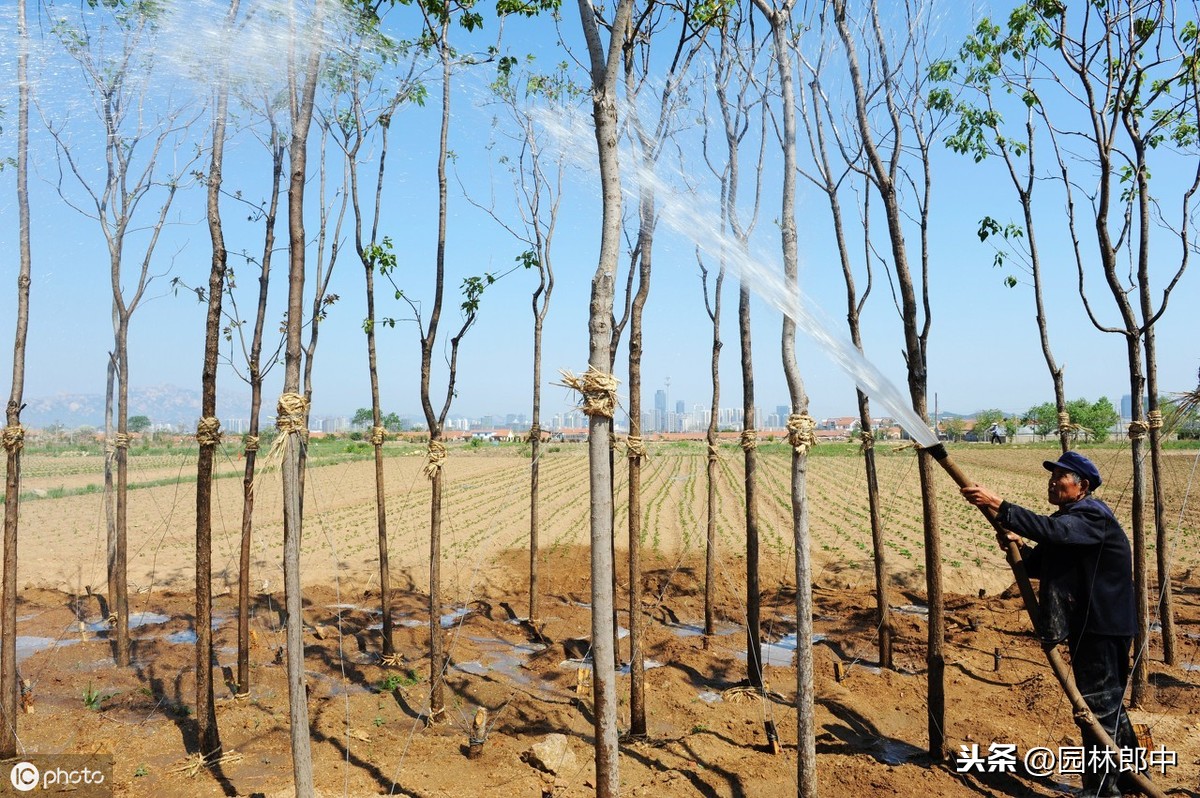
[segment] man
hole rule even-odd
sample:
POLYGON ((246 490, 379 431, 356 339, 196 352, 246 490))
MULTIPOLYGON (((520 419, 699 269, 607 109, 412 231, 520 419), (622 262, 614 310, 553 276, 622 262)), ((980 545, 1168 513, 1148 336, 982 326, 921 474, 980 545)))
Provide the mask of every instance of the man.
MULTIPOLYGON (((1021 554, 1030 577, 1040 579, 1038 632, 1046 643, 1067 642, 1076 686, 1099 722, 1120 748, 1136 748, 1137 740, 1122 703, 1130 669, 1129 652, 1136 625, 1131 552, 1128 538, 1108 506, 1091 494, 1102 482, 1098 469, 1088 458, 1071 450, 1055 461, 1046 461, 1043 466, 1051 472, 1048 487, 1048 502, 1059 509, 1046 517, 1005 501, 982 485, 962 487, 962 494, 971 504, 994 511, 1005 532, 997 536, 1002 548, 1025 537, 1039 544, 1034 549, 1021 545, 1021 554)), ((1098 741, 1086 739, 1084 796, 1120 796, 1116 780, 1120 757, 1114 752, 1111 766, 1094 758, 1101 753, 1098 741)))

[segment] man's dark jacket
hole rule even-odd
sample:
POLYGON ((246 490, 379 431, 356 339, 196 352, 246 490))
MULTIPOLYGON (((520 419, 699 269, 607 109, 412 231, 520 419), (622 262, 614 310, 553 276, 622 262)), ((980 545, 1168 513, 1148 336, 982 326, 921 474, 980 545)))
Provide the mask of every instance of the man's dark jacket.
POLYGON ((1021 548, 1029 577, 1040 579, 1040 633, 1047 642, 1059 643, 1069 638, 1076 641, 1083 633, 1132 637, 1136 632, 1136 618, 1132 579, 1132 558, 1128 538, 1108 506, 1091 496, 1061 507, 1050 516, 1041 515, 1006 501, 1001 504, 998 519, 1003 526, 1039 544, 1034 548, 1021 548))

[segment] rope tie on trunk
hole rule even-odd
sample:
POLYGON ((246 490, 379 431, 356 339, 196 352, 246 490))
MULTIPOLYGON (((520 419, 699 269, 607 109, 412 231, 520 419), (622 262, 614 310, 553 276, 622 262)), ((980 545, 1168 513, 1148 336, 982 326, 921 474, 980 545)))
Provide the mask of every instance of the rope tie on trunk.
POLYGON ((1132 440, 1139 440, 1145 437, 1149 428, 1148 423, 1138 420, 1134 420, 1128 426, 1128 437, 1132 440))
POLYGON ((1164 417, 1162 411, 1158 410, 1149 411, 1147 420, 1149 429, 1159 429, 1163 427, 1164 423, 1164 417))
POLYGON ((865 453, 874 448, 875 439, 873 433, 870 431, 864 430, 859 432, 860 444, 860 453, 865 453))
POLYGON ((5 426, 2 435, 2 440, 4 448, 9 452, 15 452, 21 450, 24 444, 25 431, 24 427, 19 424, 5 426))
POLYGON ((582 412, 589 417, 594 416, 605 418, 612 418, 616 408, 616 389, 618 382, 614 375, 601 372, 590 365, 584 375, 576 375, 568 371, 560 371, 563 377, 563 385, 580 393, 583 400, 581 407, 582 412))
POLYGON ((647 456, 647 450, 643 438, 639 436, 630 436, 626 437, 627 457, 633 459, 643 458, 647 456))
POLYGON ((439 441, 431 440, 428 445, 427 456, 427 461, 423 468, 423 472, 428 479, 432 480, 436 477, 443 466, 447 456, 447 451, 445 445, 439 441))
POLYGON ((742 430, 740 438, 740 444, 743 450, 748 452, 757 448, 757 431, 752 427, 742 430))
POLYGON ((387 431, 385 427, 380 426, 372 427, 370 441, 375 446, 379 446, 383 444, 386 439, 387 431))
POLYGON ((199 420, 196 435, 198 443, 202 446, 215 446, 220 444, 222 435, 221 436, 220 422, 218 418, 212 417, 204 417, 199 420))
POLYGON ((816 445, 817 441, 815 435, 815 420, 807 414, 790 414, 787 423, 788 441, 796 454, 801 455, 805 454, 809 448, 816 445))
POLYGON ((303 437, 307 434, 306 419, 308 408, 308 401, 302 394, 294 393, 285 393, 280 395, 277 404, 276 427, 279 433, 275 438, 269 451, 264 464, 264 469, 268 469, 282 461, 286 441, 292 432, 303 437))
POLYGON ((246 453, 255 452, 259 451, 260 439, 258 435, 254 435, 246 434, 243 438, 244 449, 246 453))

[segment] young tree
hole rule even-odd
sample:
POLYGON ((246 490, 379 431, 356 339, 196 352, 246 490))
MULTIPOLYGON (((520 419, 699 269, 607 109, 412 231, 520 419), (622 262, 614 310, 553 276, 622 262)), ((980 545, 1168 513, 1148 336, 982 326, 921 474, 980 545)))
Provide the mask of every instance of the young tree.
POLYGON ((532 407, 529 438, 531 450, 530 480, 529 627, 535 635, 541 635, 539 581, 541 406, 543 332, 555 283, 552 254, 565 168, 565 152, 550 157, 538 119, 539 109, 555 115, 569 112, 578 102, 583 90, 570 79, 563 63, 548 75, 529 70, 517 71, 517 58, 505 57, 500 60, 493 91, 504 106, 514 131, 510 136, 517 149, 517 156, 501 156, 513 177, 516 210, 521 224, 512 223, 494 207, 487 207, 487 212, 526 248, 516 259, 524 268, 536 270, 538 281, 531 298, 533 321, 532 407))
MULTIPOLYGON (((956 81, 970 94, 966 97, 944 88, 935 88, 930 94, 931 104, 952 114, 957 121, 956 130, 946 138, 946 144, 957 153, 971 155, 977 164, 990 157, 1000 157, 1021 209, 1022 223, 1002 225, 989 215, 981 219, 978 232, 981 241, 1002 239, 1006 248, 996 247, 995 265, 1008 264, 1010 252, 1030 277, 1041 349, 1053 385, 1061 451, 1066 452, 1070 448, 1071 426, 1067 407, 1064 370, 1053 355, 1043 292, 1044 283, 1034 200, 1039 174, 1036 156, 1039 151, 1039 139, 1034 60, 1028 57, 1032 49, 1047 44, 1045 26, 1026 27, 1024 12, 1017 11, 1007 31, 985 17, 959 51, 957 60, 935 61, 930 71, 936 81, 956 81), (1019 135, 1010 135, 1004 118, 1009 110, 1024 116, 1019 135)), ((1010 288, 1018 285, 1017 278, 1009 274, 1004 281, 1010 288)))
POLYGON ((28 71, 29 39, 26 15, 26 0, 18 0, 17 11, 18 54, 16 75, 18 98, 16 165, 16 186, 18 213, 19 263, 17 282, 17 308, 14 337, 13 376, 2 439, 6 455, 3 570, 0 597, 0 757, 5 759, 17 756, 17 739, 16 732, 19 689, 16 666, 17 602, 16 588, 20 498, 20 484, 24 430, 20 418, 23 405, 24 374, 31 280, 30 208, 28 198, 28 130, 30 87, 28 71))
MULTIPOLYGON (((766 48, 755 32, 751 8, 734 4, 721 15, 715 45, 710 38, 714 73, 712 83, 725 157, 718 159, 710 149, 708 134, 711 123, 704 126, 701 142, 706 163, 720 183, 720 211, 723 230, 728 230, 738 250, 744 252, 749 238, 757 224, 764 170, 760 168, 750 170, 752 185, 750 209, 743 215, 740 199, 742 185, 741 154, 753 122, 757 121, 758 164, 762 163, 766 137, 767 114, 761 109, 766 89, 759 79, 757 58, 766 48)), ((713 394, 707 435, 708 455, 706 472, 707 494, 707 521, 705 583, 705 624, 706 646, 715 632, 715 611, 717 500, 717 438, 720 384, 719 377, 721 288, 724 278, 726 262, 723 254, 710 299, 705 290, 706 310, 713 325, 713 340, 711 366, 713 394)), ((741 323, 748 323, 748 304, 739 304, 739 338, 744 347, 749 341, 741 338, 741 323)), ((747 518, 756 520, 746 528, 757 531, 756 515, 749 512, 752 502, 747 494, 747 518)), ((698 249, 702 279, 706 284, 708 272, 698 249)), ((751 643, 750 652, 761 660, 759 647, 751 643)), ((747 287, 743 282, 741 294, 744 299, 747 287)))
MULTIPOLYGON (((852 144, 843 141, 830 100, 822 83, 831 50, 821 45, 812 56, 806 55, 800 41, 796 46, 801 67, 808 74, 797 97, 813 163, 810 171, 801 171, 827 198, 831 213, 834 234, 846 289, 848 327, 852 343, 861 353, 863 349, 861 326, 862 313, 872 288, 871 223, 869 192, 864 193, 862 220, 863 263, 867 278, 865 291, 858 297, 850 243, 844 219, 842 193, 853 172, 853 166, 861 160, 861 148, 847 149, 852 144), (835 167, 835 155, 842 159, 835 167)), ((856 392, 859 414, 858 427, 864 463, 872 541, 878 626, 877 639, 881 667, 891 668, 894 630, 889 606, 887 561, 880 493, 876 464, 869 396, 859 388, 856 392)))
POLYGON ((312 19, 302 19, 293 14, 288 18, 290 43, 287 62, 289 116, 291 127, 289 186, 288 190, 289 268, 284 384, 277 408, 277 443, 283 455, 282 475, 284 522, 284 572, 285 586, 287 669, 291 745, 295 793, 300 798, 310 798, 314 791, 306 680, 304 666, 302 587, 300 577, 300 542, 303 531, 301 484, 303 463, 305 459, 308 404, 301 390, 301 341, 306 258, 304 214, 309 133, 323 52, 318 40, 302 37, 300 30, 322 32, 327 8, 324 0, 315 0, 312 19))
POLYGON ((712 17, 705 12, 698 14, 686 6, 675 20, 649 13, 640 16, 624 52, 623 64, 628 128, 635 147, 639 190, 637 235, 631 256, 631 276, 636 262, 636 288, 630 309, 629 372, 629 432, 627 444, 628 478, 629 613, 630 677, 630 735, 643 738, 647 732, 641 618, 641 574, 640 557, 642 528, 641 469, 646 452, 641 433, 641 365, 644 346, 642 321, 650 287, 653 248, 657 219, 655 166, 679 126, 683 115, 679 113, 686 97, 682 84, 696 55, 700 52, 712 17), (666 73, 655 78, 662 81, 661 92, 657 95, 658 115, 651 127, 644 122, 637 104, 650 76, 651 47, 672 21, 678 25, 678 35, 670 53, 666 73))
MULTIPOLYGON (((817 794, 817 765, 815 743, 812 574, 807 497, 808 448, 815 444, 815 423, 808 413, 808 399, 796 359, 795 345, 796 325, 794 318, 784 314, 781 347, 785 378, 788 386, 792 412, 788 420, 788 441, 792 448, 791 473, 791 502, 795 560, 797 636, 796 656, 797 670, 797 795, 803 798, 814 798, 817 794)), ((782 123, 779 133, 783 159, 783 176, 780 221, 781 242, 785 281, 789 287, 798 285, 798 249, 795 219, 795 201, 797 165, 796 143, 797 127, 791 40, 793 0, 783 0, 777 6, 768 0, 754 0, 755 5, 769 23, 772 37, 772 51, 778 76, 782 123)))
POLYGON ((372 407, 360 409, 354 416, 354 424, 372 423, 371 440, 374 450, 381 615, 381 650, 386 662, 396 660, 392 627, 383 448, 387 430, 380 402, 377 363, 374 277, 376 269, 385 274, 397 266, 390 238, 382 235, 380 228, 390 128, 396 110, 407 101, 423 101, 424 87, 414 76, 415 61, 411 62, 406 76, 392 71, 404 48, 382 32, 378 15, 361 11, 352 30, 347 32, 348 42, 343 54, 327 67, 326 76, 333 97, 326 121, 346 159, 347 195, 353 210, 355 250, 365 272, 367 316, 363 323, 366 340, 372 407), (368 161, 362 147, 377 138, 378 154, 374 194, 365 210, 359 180, 359 163, 368 161))
MULTIPOLYGON (((450 339, 445 395, 440 409, 435 409, 432 394, 433 363, 442 312, 445 289, 449 210, 447 164, 450 157, 449 139, 453 80, 456 70, 481 62, 481 57, 460 50, 451 43, 451 31, 458 27, 470 33, 484 23, 474 0, 463 0, 453 3, 423 2, 418 4, 423 21, 422 47, 436 58, 441 78, 439 143, 436 168, 438 192, 438 218, 434 267, 434 294, 427 321, 423 318, 421 307, 405 292, 397 289, 396 296, 406 302, 414 315, 418 329, 421 355, 420 393, 422 408, 430 435, 425 472, 431 483, 430 516, 430 588, 429 603, 430 665, 430 721, 441 721, 445 708, 443 673, 447 664, 441 627, 441 541, 443 473, 446 451, 442 436, 455 391, 458 351, 464 336, 475 323, 483 291, 497 278, 490 273, 465 278, 462 285, 463 300, 460 306, 463 320, 458 330, 450 339)), ((496 50, 493 46, 485 57, 489 59, 496 50)))
POLYGON ((1071 7, 1056 0, 1042 0, 1018 7, 1009 24, 1034 45, 1024 57, 1033 63, 1040 89, 1029 100, 1051 129, 1071 136, 1072 148, 1056 147, 1083 303, 1095 328, 1124 338, 1132 401, 1129 435, 1133 474, 1130 504, 1138 623, 1131 701, 1136 707, 1144 701, 1148 682, 1149 588, 1146 570, 1144 440, 1149 433, 1157 546, 1164 656, 1174 659, 1173 613, 1170 601, 1170 539, 1161 509, 1160 444, 1162 417, 1158 405, 1154 329, 1190 260, 1194 199, 1200 184, 1200 171, 1151 182, 1152 166, 1169 152, 1195 150, 1200 119, 1196 74, 1196 20, 1185 4, 1162 0, 1147 3, 1131 0, 1071 7), (1119 321, 1108 324, 1096 313, 1086 286, 1087 273, 1098 271, 1111 296, 1119 321), (1152 291, 1151 249, 1171 251, 1171 239, 1178 239, 1177 255, 1153 259, 1166 265, 1166 284, 1157 298, 1152 291), (1095 231, 1095 253, 1085 254, 1076 231, 1080 224, 1095 231), (1080 184, 1088 184, 1090 210, 1079 210, 1072 197, 1080 184), (1178 215, 1168 222, 1163 212, 1168 192, 1178 198, 1178 215))
MULTIPOLYGON (((207 293, 208 299, 201 381, 202 386, 201 415, 197 430, 198 445, 196 503, 195 620, 196 707, 198 752, 205 759, 218 755, 221 747, 215 712, 213 669, 211 558, 213 467, 216 448, 220 441, 220 422, 216 415, 217 373, 221 331, 223 290, 228 261, 223 232, 220 205, 227 121, 229 87, 227 79, 229 56, 227 52, 214 60, 215 76, 211 154, 207 183, 207 217, 212 248, 212 257, 207 293)), ((231 0, 221 40, 228 46, 240 4, 239 0, 231 0)))
MULTIPOLYGON (((929 202, 931 194, 930 139, 937 120, 925 103, 927 67, 920 44, 925 38, 929 19, 922 7, 906 5, 890 32, 899 34, 898 40, 887 34, 878 0, 869 0, 849 14, 847 0, 833 0, 822 14, 830 13, 845 56, 854 103, 853 124, 864 155, 859 166, 883 204, 890 263, 898 285, 909 391, 914 412, 923 419, 928 416, 927 387, 927 348, 931 320, 928 277, 929 202), (920 277, 918 296, 905 229, 906 218, 914 218, 919 241, 916 254, 920 277), (906 185, 914 188, 912 197, 904 193, 906 185), (860 49, 867 54, 865 69, 860 49)), ((940 539, 933 458, 922 449, 918 454, 923 516, 927 597, 929 609, 927 659, 929 755, 938 761, 945 757, 945 627, 941 572, 940 539)))
POLYGON ((113 349, 109 358, 106 403, 105 505, 109 531, 108 582, 110 608, 115 628, 117 665, 129 665, 128 589, 126 571, 128 409, 130 377, 128 344, 131 319, 158 273, 152 269, 156 247, 178 190, 185 186, 200 151, 188 147, 186 132, 196 117, 190 102, 173 99, 155 67, 157 21, 164 10, 157 4, 116 0, 68 17, 55 11, 54 35, 79 67, 103 134, 102 169, 94 171, 92 158, 69 139, 68 117, 56 122, 45 107, 42 115, 55 143, 60 173, 56 186, 65 203, 98 223, 107 245, 112 292, 113 349), (70 174, 81 194, 71 193, 60 175, 70 174), (139 227, 149 231, 147 235, 131 235, 139 227), (115 506, 112 471, 116 467, 115 506))
MULTIPOLYGON (((280 199, 284 160, 289 138, 281 129, 275 104, 268 96, 256 103, 248 97, 243 99, 243 105, 260 108, 266 131, 261 139, 270 154, 271 174, 267 197, 261 208, 255 208, 253 214, 263 225, 263 250, 258 259, 259 270, 256 309, 250 341, 245 341, 242 320, 237 317, 235 285, 231 272, 227 272, 225 291, 234 310, 227 337, 231 347, 229 362, 233 364, 234 330, 246 365, 246 372, 240 375, 248 384, 251 391, 249 425, 244 439, 243 499, 239 559, 237 674, 237 695, 248 695, 250 689, 249 664, 250 574, 256 470, 260 438, 260 416, 264 379, 277 360, 278 349, 264 361, 263 352, 270 271, 275 247, 275 230, 280 199)), ((281 338, 279 348, 285 343, 281 338)))
POLYGON ((617 145, 618 137, 617 90, 622 54, 632 15, 632 0, 618 0, 609 20, 588 0, 579 0, 578 7, 587 50, 602 198, 602 222, 598 263, 592 282, 589 312, 589 369, 582 386, 589 423, 588 453, 589 457, 592 606, 593 715, 596 755, 596 791, 598 798, 612 798, 620 792, 616 717, 615 658, 610 627, 613 615, 612 579, 613 481, 609 461, 609 440, 612 430, 615 381, 610 374, 614 285, 619 255, 622 200, 617 145), (601 36, 601 22, 610 32, 607 52, 601 36))

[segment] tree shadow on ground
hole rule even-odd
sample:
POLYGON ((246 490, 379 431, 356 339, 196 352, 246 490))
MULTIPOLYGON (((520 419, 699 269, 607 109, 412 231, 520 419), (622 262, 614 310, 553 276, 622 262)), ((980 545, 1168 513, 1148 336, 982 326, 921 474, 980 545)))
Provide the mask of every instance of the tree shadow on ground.
POLYGON ((1034 783, 1057 790, 1059 785, 1051 779, 1026 772, 1022 763, 1017 763, 1015 772, 956 773, 954 756, 948 763, 935 763, 926 750, 901 740, 883 735, 876 726, 860 714, 841 703, 830 699, 818 699, 817 703, 825 707, 840 723, 825 724, 825 734, 818 736, 817 752, 847 755, 865 753, 882 764, 891 766, 909 764, 928 769, 945 768, 969 789, 982 795, 996 796, 1000 795, 1022 798, 1031 794, 1030 785, 1034 783))
MULTIPOLYGON (((680 740, 675 742, 696 765, 695 769, 667 765, 652 756, 640 746, 622 745, 621 750, 624 755, 639 762, 651 770, 662 773, 671 772, 681 774, 698 794, 707 798, 729 795, 735 798, 744 798, 748 795, 741 776, 714 763, 705 759, 703 755, 695 749, 689 740, 680 740), (705 778, 710 775, 718 777, 724 781, 726 789, 720 789, 705 778)), ((738 747, 732 740, 708 731, 699 734, 716 737, 730 745, 738 747)))

